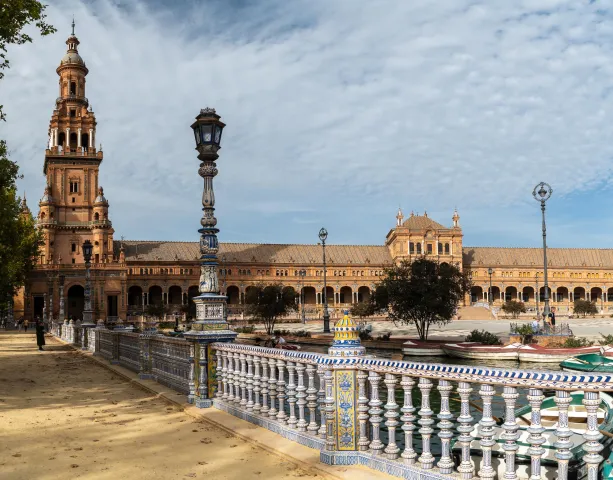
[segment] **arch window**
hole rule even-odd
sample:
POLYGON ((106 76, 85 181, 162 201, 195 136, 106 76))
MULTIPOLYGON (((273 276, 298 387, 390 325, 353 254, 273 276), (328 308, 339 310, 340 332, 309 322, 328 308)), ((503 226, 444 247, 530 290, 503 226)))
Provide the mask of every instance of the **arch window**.
POLYGON ((414 254, 415 252, 415 244, 412 242, 410 242, 409 245, 409 252, 410 254, 414 254))
POLYGON ((444 248, 444 253, 446 254, 450 254, 450 245, 449 243, 445 243, 444 248))
POLYGON ((76 243, 72 243, 71 246, 71 250, 72 252, 76 252, 76 243))
POLYGON ((75 90, 77 89, 76 82, 70 82, 70 94, 72 95, 76 95, 77 91, 75 90))
POLYGON ((417 243, 416 246, 416 252, 417 254, 421 254, 422 252, 421 243, 417 243))
POLYGON ((439 242, 438 245, 438 254, 443 254, 443 244, 439 242))

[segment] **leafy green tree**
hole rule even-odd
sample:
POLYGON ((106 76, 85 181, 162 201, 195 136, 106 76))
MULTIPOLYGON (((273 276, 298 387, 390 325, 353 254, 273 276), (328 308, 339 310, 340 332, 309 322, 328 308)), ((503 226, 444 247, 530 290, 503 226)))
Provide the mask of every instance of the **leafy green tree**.
POLYGON ((168 307, 167 305, 159 304, 149 304, 146 308, 146 313, 150 316, 156 318, 161 318, 165 315, 164 314, 168 313, 168 307))
POLYGON ((353 305, 350 311, 350 314, 355 317, 355 316, 360 317, 361 320, 364 320, 364 318, 374 315, 375 311, 375 304, 372 302, 360 302, 353 305))
POLYGON ((522 313, 526 313, 526 308, 524 303, 519 301, 513 300, 509 300, 503 304, 502 309, 505 313, 510 314, 512 318, 516 318, 522 313))
POLYGON ((279 284, 266 285, 261 283, 249 289, 245 295, 246 313, 252 317, 255 321, 261 321, 264 325, 268 335, 272 335, 277 319, 287 316, 291 312, 297 310, 297 292, 291 287, 284 287, 279 284))
POLYGON ((599 313, 595 303, 585 300, 576 300, 574 303, 574 313, 578 315, 582 315, 584 318, 587 315, 593 315, 599 313))
POLYGON ((404 261, 397 265, 386 270, 385 275, 375 293, 375 300, 378 310, 387 311, 389 318, 395 322, 407 324, 415 324, 420 340, 427 340, 429 329, 432 324, 443 325, 450 322, 465 293, 470 289, 471 283, 469 277, 456 266, 445 263, 439 263, 425 258, 421 258, 412 262, 404 261))

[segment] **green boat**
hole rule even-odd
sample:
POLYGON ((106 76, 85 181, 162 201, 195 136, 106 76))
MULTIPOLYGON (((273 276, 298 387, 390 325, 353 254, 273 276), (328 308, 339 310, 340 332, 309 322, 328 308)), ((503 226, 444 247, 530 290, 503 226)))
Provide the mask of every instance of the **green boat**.
POLYGON ((565 371, 576 372, 584 372, 589 373, 593 372, 600 373, 613 373, 613 359, 596 353, 589 353, 585 354, 581 354, 567 359, 560 363, 560 367, 565 371))
MULTIPOLYGON (((586 441, 583 436, 587 425, 587 412, 582 403, 583 397, 583 392, 571 392, 571 402, 569 409, 569 427, 572 432, 570 439, 573 445, 571 451, 572 457, 569 462, 568 480, 582 480, 587 478, 583 446, 586 441)), ((557 439, 555 432, 558 425, 558 409, 553 397, 548 397, 542 402, 541 415, 541 423, 545 430, 543 434, 546 440, 542 447, 546 450, 541 459, 541 478, 551 480, 557 479, 557 460, 555 456, 556 449, 554 445, 557 439)), ((517 422, 520 436, 517 441, 518 449, 516 453, 516 470, 519 479, 530 479, 530 466, 531 458, 528 452, 530 445, 528 441, 531 412, 531 406, 524 406, 516 411, 517 422)), ((597 413, 598 418, 599 430, 605 434, 601 440, 604 449, 601 453, 604 457, 613 460, 610 456, 613 443, 613 397, 604 393, 600 393, 601 403, 597 413)), ((505 452, 503 448, 505 441, 500 437, 504 430, 502 426, 504 419, 499 419, 494 429, 494 438, 496 443, 492 448, 492 465, 499 478, 504 478, 505 466, 505 452)), ((482 451, 479 442, 481 438, 478 423, 471 434, 474 438, 471 444, 471 455, 477 472, 481 467, 482 451)), ((609 461, 603 463, 599 477, 605 479, 613 479, 609 461)), ((459 465, 461 454, 460 444, 455 443, 452 448, 455 463, 459 465)))

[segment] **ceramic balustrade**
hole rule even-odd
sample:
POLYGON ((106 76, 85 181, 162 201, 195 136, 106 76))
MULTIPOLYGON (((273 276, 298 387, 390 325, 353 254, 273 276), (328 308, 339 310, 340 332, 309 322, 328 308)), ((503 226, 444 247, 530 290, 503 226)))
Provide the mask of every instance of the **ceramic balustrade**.
POLYGON ((118 348, 118 363, 122 366, 130 370, 139 373, 141 366, 139 333, 121 333, 113 333, 117 336, 118 348))
POLYGON ((339 358, 320 354, 224 343, 214 345, 218 359, 219 385, 215 405, 220 408, 231 403, 230 413, 244 412, 240 416, 303 443, 305 437, 313 439, 313 445, 322 450, 322 462, 343 454, 329 463, 362 463, 407 478, 515 479, 528 478, 532 480, 556 478, 562 480, 577 478, 569 470, 573 446, 568 419, 572 391, 583 391, 586 420, 583 466, 579 478, 596 479, 603 459, 600 451, 612 449, 611 439, 598 431, 597 411, 600 404, 599 389, 613 390, 613 376, 513 370, 394 361, 367 357, 339 358), (540 414, 545 393, 553 398, 559 412, 555 427, 546 431, 540 414), (335 371, 353 371, 353 377, 335 377, 335 371), (544 460, 546 448, 553 448, 553 455, 544 460), (516 412, 520 406, 529 413, 519 417, 516 412), (522 430, 528 446, 519 441, 522 430), (287 434, 295 431, 303 436, 293 437, 287 434), (247 368, 240 368, 243 357, 247 368), (345 386, 346 378, 355 379, 345 386), (243 388, 247 393, 243 403, 243 388))

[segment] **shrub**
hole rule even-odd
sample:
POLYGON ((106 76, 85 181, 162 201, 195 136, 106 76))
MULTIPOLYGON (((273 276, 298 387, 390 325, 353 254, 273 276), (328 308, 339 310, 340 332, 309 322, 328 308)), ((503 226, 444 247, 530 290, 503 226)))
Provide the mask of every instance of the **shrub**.
POLYGON ((237 327, 233 330, 236 332, 239 333, 244 333, 249 334, 254 333, 255 327, 256 326, 250 325, 249 326, 237 327))
POLYGON ((310 338, 311 336, 311 332, 304 330, 297 330, 292 333, 293 336, 303 338, 310 338))
POLYGON ((583 315, 584 318, 587 315, 593 315, 598 313, 598 311, 595 303, 585 300, 578 300, 574 302, 574 313, 578 315, 583 315))
POLYGON ((590 341, 585 338, 581 337, 570 337, 564 342, 563 347, 566 348, 575 348, 588 347, 593 345, 595 343, 592 341, 590 341))
POLYGON ((534 334, 533 328, 532 328, 531 324, 526 323, 524 324, 515 324, 513 328, 511 329, 511 333, 514 334, 522 336, 526 336, 534 334))
POLYGON ((386 333, 381 335, 376 338, 376 340, 381 341, 389 341, 392 334, 390 333, 392 332, 388 332, 386 333))
POLYGON ((360 330, 359 332, 359 336, 360 340, 364 341, 373 339, 369 331, 364 330, 360 330))
POLYGON ((502 309, 505 313, 510 314, 512 318, 516 318, 522 313, 526 313, 526 308, 524 303, 514 300, 509 300, 503 304, 502 309))
POLYGON ((602 338, 599 342, 600 345, 613 345, 613 335, 611 334, 605 335, 601 333, 600 334, 602 338))
POLYGON ((175 327, 175 322, 160 322, 157 324, 157 328, 162 329, 174 329, 175 327))
POLYGON ((465 339, 466 342, 475 342, 487 345, 502 345, 502 343, 498 337, 494 334, 490 332, 483 330, 473 330, 465 339))

